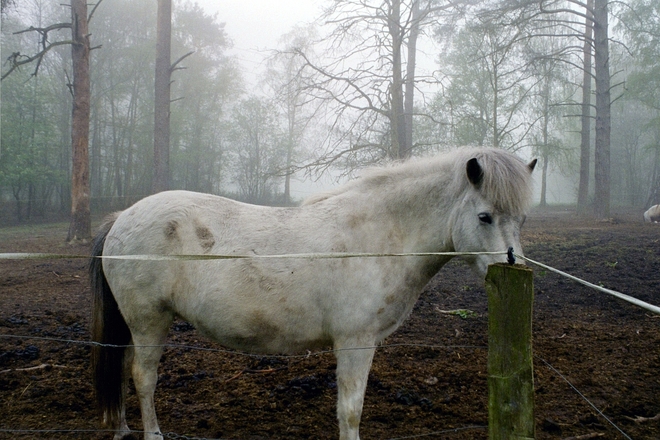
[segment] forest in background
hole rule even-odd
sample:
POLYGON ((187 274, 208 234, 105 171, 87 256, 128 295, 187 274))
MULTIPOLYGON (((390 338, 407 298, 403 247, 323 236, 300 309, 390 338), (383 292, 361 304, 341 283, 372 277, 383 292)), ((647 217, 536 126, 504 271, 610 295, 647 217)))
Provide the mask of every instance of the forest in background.
MULTIPOLYGON (((172 73, 170 188, 221 194, 252 203, 283 205, 294 204, 287 176, 349 175, 366 165, 469 145, 494 146, 541 158, 542 183, 549 171, 563 176, 570 191, 577 196, 581 157, 580 145, 582 90, 596 82, 592 68, 584 75, 585 55, 585 20, 578 1, 489 0, 485 2, 399 1, 347 0, 329 3, 316 23, 293 28, 279 40, 280 50, 270 53, 259 84, 246 84, 238 61, 229 54, 233 37, 225 32, 222 14, 210 15, 195 2, 174 0, 172 20, 172 59, 191 53, 172 73), (414 72, 423 57, 436 66, 431 75, 414 72), (436 53, 416 51, 416 41, 432 40, 436 53)), ((89 24, 92 50, 90 57, 91 85, 89 155, 92 212, 99 213, 126 207, 152 192, 154 120, 154 72, 156 37, 156 1, 103 0, 89 24)), ((69 213, 71 205, 71 49, 64 44, 49 51, 38 66, 27 63, 1 81, 0 200, 5 224, 69 213)), ((660 6, 655 0, 629 0, 609 4, 609 73, 611 100, 611 204, 639 209, 660 200, 660 6)), ((21 31, 71 20, 68 8, 53 0, 30 0, 3 6, 1 43, 4 75, 12 54, 34 54, 40 50, 40 33, 21 31)), ((594 202, 593 158, 591 162, 589 204, 594 202)), ((596 99, 589 102, 589 120, 596 117, 596 99)), ((69 38, 64 29, 49 38, 69 38)), ((542 188, 540 204, 545 204, 547 187, 542 188)), ((591 156, 596 135, 590 134, 591 156)))

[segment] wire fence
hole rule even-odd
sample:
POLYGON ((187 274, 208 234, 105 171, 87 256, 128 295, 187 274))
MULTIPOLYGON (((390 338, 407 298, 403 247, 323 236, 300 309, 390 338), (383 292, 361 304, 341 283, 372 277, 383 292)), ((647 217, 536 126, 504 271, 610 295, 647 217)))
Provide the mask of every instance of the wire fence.
MULTIPOLYGON (((0 429, 0 433, 4 433, 16 435, 55 434, 94 434, 103 433, 114 434, 114 430, 101 429, 97 430, 76 429, 66 430, 54 429, 32 430, 20 430, 0 429)), ((434 437, 454 433, 473 430, 486 430, 488 426, 476 425, 448 429, 421 434, 398 437, 393 437, 382 440, 404 440, 417 439, 427 437, 434 437)), ((170 432, 152 432, 137 430, 131 430, 131 434, 160 434, 164 439, 183 440, 230 440, 228 439, 189 436, 170 432)))
MULTIPOLYGON (((643 308, 656 314, 660 314, 660 307, 650 304, 628 295, 599 286, 522 255, 509 252, 475 252, 383 253, 307 253, 280 255, 143 255, 101 256, 96 258, 113 259, 171 261, 267 259, 307 259, 366 258, 401 257, 499 255, 509 254, 509 263, 513 263, 512 256, 558 274, 593 289, 643 308)), ((394 343, 370 346, 323 350, 295 355, 262 355, 226 349, 179 344, 161 344, 162 348, 184 349, 236 355, 254 358, 265 358, 298 359, 322 356, 335 353, 340 350, 365 350, 404 347, 410 347, 430 349, 488 349, 485 345, 446 345, 407 343, 394 343)), ((558 377, 565 382, 603 419, 621 434, 625 438, 631 440, 631 437, 616 424, 556 368, 543 358, 534 356, 558 377)), ((37 336, 0 334, 0 339, 31 340, 93 346, 104 346, 114 348, 142 347, 135 345, 121 345, 103 344, 93 341, 37 336)), ((83 429, 10 429, 0 428, 0 433, 18 435, 107 433, 115 431, 104 429, 87 430, 83 429)), ((78 255, 47 253, 0 253, 0 260, 89 259, 90 255, 78 255)), ((485 430, 488 426, 470 425, 467 426, 401 437, 393 437, 386 440, 400 440, 430 437, 470 430, 485 430)), ((162 437, 169 439, 200 440, 223 440, 188 436, 171 432, 163 432, 162 437)), ((144 431, 131 430, 132 434, 146 434, 144 431)), ((0 370, 0 375, 13 370, 0 370)))

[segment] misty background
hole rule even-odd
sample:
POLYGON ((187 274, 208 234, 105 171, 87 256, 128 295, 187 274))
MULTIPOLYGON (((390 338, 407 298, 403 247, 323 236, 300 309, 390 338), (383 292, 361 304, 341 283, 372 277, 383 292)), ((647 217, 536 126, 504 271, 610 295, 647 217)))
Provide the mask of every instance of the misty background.
MULTIPOLYGON (((590 2, 553 1, 492 0, 478 2, 331 0, 302 2, 172 1, 171 60, 186 56, 171 72, 169 188, 215 193, 251 203, 293 206, 311 194, 354 176, 365 166, 439 152, 467 145, 504 147, 527 159, 538 157, 535 205, 578 203, 584 135, 583 92, 588 87, 589 150, 587 207, 594 204, 596 133, 595 67, 585 64, 585 46, 593 53, 596 44, 585 33, 590 2)), ((154 83, 157 1, 102 0, 89 23, 91 95, 90 99, 89 166, 91 212, 97 214, 124 208, 153 192, 154 156, 154 83)), ((50 49, 40 61, 20 66, 1 81, 0 221, 4 224, 68 214, 71 210, 72 155, 71 150, 71 48, 64 44, 50 49)), ((612 206, 640 210, 660 201, 660 8, 655 0, 628 0, 611 3, 595 0, 609 7, 609 74, 611 99, 609 196, 612 206)), ((43 49, 43 32, 20 32, 72 20, 70 8, 54 0, 3 1, 1 46, 4 76, 13 60, 25 59, 43 49)), ((70 29, 49 32, 48 42, 70 40, 70 29)))

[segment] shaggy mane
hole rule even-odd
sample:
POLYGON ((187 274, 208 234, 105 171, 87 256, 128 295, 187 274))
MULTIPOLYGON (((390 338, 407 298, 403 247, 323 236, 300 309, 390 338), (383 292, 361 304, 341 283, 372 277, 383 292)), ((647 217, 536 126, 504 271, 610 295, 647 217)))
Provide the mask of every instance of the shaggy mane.
POLYGON ((362 193, 376 189, 385 189, 411 179, 418 179, 436 187, 445 187, 453 197, 461 197, 472 185, 467 178, 466 167, 468 160, 476 157, 483 171, 483 179, 478 188, 482 195, 493 204, 496 210, 517 215, 523 214, 530 207, 532 194, 531 173, 528 165, 516 156, 502 149, 490 148, 460 148, 449 152, 432 157, 411 159, 405 162, 365 169, 360 177, 334 189, 314 195, 304 201, 303 206, 317 203, 353 191, 362 193))

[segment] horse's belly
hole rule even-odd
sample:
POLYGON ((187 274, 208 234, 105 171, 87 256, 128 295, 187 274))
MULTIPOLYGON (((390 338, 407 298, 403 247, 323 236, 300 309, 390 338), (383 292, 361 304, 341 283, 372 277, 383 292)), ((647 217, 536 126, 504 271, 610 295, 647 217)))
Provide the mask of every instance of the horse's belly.
POLYGON ((190 304, 178 304, 174 311, 193 324, 201 333, 223 345, 234 349, 257 353, 286 353, 297 352, 332 345, 332 340, 323 330, 322 313, 311 305, 305 307, 289 298, 285 301, 268 293, 251 292, 242 296, 236 293, 226 294, 217 292, 207 295, 199 296, 194 307, 190 304))
POLYGON ((216 323, 198 319, 192 320, 194 325, 202 334, 227 347, 247 352, 268 354, 279 353, 292 353, 324 347, 332 345, 332 339, 320 333, 316 329, 310 328, 308 333, 301 332, 299 328, 293 331, 277 323, 253 316, 238 326, 236 321, 228 323, 216 323))
POLYGON ((258 329, 250 329, 250 331, 232 332, 221 331, 206 328, 202 325, 197 329, 203 334, 224 346, 230 348, 251 353, 263 354, 292 353, 299 353, 320 348, 332 346, 332 340, 329 338, 317 338, 313 339, 306 337, 295 337, 279 332, 270 334, 259 332, 258 329))

